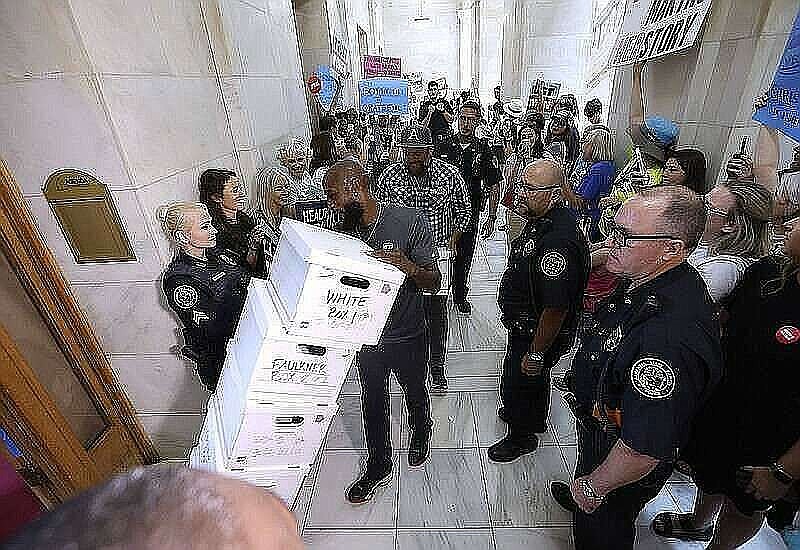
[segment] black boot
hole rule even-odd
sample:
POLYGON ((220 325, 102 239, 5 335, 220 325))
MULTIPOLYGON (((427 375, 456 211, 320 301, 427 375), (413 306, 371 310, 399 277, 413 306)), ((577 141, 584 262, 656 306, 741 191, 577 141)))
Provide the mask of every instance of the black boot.
POLYGON ((368 468, 365 473, 350 486, 346 493, 346 499, 352 504, 357 505, 362 504, 372 499, 377 489, 378 488, 387 485, 391 482, 392 475, 392 469, 390 465, 389 468, 382 471, 374 471, 368 468))
POLYGON ((526 454, 534 452, 538 446, 538 437, 533 435, 523 439, 518 439, 507 436, 503 439, 489 448, 487 453, 490 461, 504 463, 513 461, 526 454))

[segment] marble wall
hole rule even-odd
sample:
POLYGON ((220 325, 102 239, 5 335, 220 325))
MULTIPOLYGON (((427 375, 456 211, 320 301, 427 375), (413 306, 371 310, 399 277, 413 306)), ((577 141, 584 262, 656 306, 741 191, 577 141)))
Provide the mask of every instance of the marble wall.
MULTIPOLYGON (((753 97, 770 85, 775 69, 783 51, 798 8, 798 0, 753 0, 745 2, 734 0, 714 0, 700 43, 685 53, 668 57, 648 63, 645 70, 646 112, 673 118, 681 128, 680 145, 696 146, 705 152, 711 167, 710 185, 718 178, 723 161, 737 150, 743 135, 756 136, 757 126, 751 119, 753 97)), ((631 68, 617 70, 614 83, 610 125, 617 131, 617 155, 621 160, 629 141, 625 135, 628 122, 631 81, 631 68)), ((785 139, 783 159, 789 159, 790 145, 785 139)))
POLYGON ((526 102, 532 83, 538 78, 562 82, 562 93, 575 93, 581 103, 585 92, 585 83, 590 50, 593 6, 590 0, 506 0, 502 77, 506 97, 522 97, 526 102))
POLYGON ((116 373, 163 457, 183 456, 200 423, 206 395, 190 366, 170 351, 180 342, 175 318, 161 304, 159 277, 172 253, 157 224, 153 210, 162 203, 176 199, 195 200, 198 174, 208 167, 225 167, 237 171, 247 183, 264 163, 272 162, 275 145, 290 134, 309 134, 309 125, 291 0, 141 0, 135 3, 119 0, 0 0, 0 147, 49 246, 65 272, 73 290, 91 320, 116 373), (47 175, 64 166, 86 170, 108 185, 138 259, 134 262, 88 265, 77 265, 41 191, 47 175))
POLYGON ((470 81, 463 82, 460 73, 460 32, 457 10, 460 6, 458 0, 427 0, 422 2, 403 0, 384 0, 384 56, 402 57, 404 73, 421 72, 425 82, 432 78, 446 77, 448 85, 451 89, 459 89, 469 87, 470 81), (429 19, 422 21, 414 21, 418 16, 420 4, 422 16, 429 19))

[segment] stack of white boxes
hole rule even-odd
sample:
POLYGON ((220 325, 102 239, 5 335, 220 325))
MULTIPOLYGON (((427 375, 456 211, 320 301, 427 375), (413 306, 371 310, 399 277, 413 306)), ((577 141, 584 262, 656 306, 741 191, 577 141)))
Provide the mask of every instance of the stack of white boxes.
POLYGON ((286 219, 281 223, 281 235, 268 280, 252 280, 236 333, 229 345, 226 360, 215 395, 209 399, 207 415, 197 445, 191 452, 189 465, 230 475, 270 489, 291 506, 336 412, 339 391, 361 345, 377 344, 405 275, 400 270, 368 256, 369 247, 360 240, 313 226, 286 219))

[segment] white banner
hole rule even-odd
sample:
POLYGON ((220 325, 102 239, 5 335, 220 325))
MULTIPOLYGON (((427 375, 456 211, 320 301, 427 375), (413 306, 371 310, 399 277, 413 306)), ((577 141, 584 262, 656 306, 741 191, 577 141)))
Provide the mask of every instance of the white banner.
POLYGON ((622 29, 609 62, 610 66, 621 66, 674 53, 691 47, 697 38, 711 6, 713 0, 629 0, 622 29))

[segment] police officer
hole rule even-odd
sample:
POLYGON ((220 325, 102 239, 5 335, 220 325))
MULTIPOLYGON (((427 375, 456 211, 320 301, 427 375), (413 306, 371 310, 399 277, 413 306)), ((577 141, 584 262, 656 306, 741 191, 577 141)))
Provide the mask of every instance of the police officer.
POLYGON ((471 223, 468 231, 464 232, 458 241, 453 268, 452 287, 454 304, 461 313, 467 314, 471 313, 471 305, 467 299, 468 290, 467 283, 474 253, 480 212, 484 209, 487 198, 492 188, 502 180, 502 176, 498 161, 486 140, 479 140, 475 135, 475 130, 481 120, 481 107, 475 100, 467 100, 460 108, 458 122, 459 132, 438 145, 433 155, 460 168, 463 178, 467 185, 471 206, 471 223))
POLYGON ((588 278, 590 258, 586 238, 579 228, 576 215, 562 203, 569 190, 561 168, 555 161, 537 160, 527 166, 517 190, 516 204, 518 213, 529 220, 520 236, 512 242, 508 266, 501 281, 498 299, 504 324, 508 330, 508 346, 503 368, 500 417, 508 423, 508 435, 488 450, 488 457, 495 462, 508 462, 535 450, 538 444, 537 433, 546 432, 550 390, 550 371, 560 357, 570 349, 574 340, 584 291, 588 278))
POLYGON ((578 421, 578 460, 573 483, 553 482, 550 492, 562 506, 573 511, 573 532, 577 550, 628 549, 633 548, 636 518, 646 503, 658 494, 671 473, 676 452, 686 443, 693 418, 721 377, 721 355, 718 326, 711 301, 701 276, 686 263, 686 256, 695 248, 704 229, 705 213, 702 198, 683 186, 663 186, 646 190, 627 201, 616 215, 609 237, 608 270, 627 281, 598 306, 593 323, 574 360, 576 410, 578 421))
POLYGON ((234 332, 245 300, 249 276, 247 271, 232 257, 215 249, 217 232, 212 223, 211 217, 204 204, 176 202, 160 207, 158 214, 165 232, 179 250, 163 275, 163 287, 169 306, 182 322, 185 345, 182 350, 183 355, 196 363, 200 379, 210 391, 214 392, 224 361, 227 342, 234 332))

